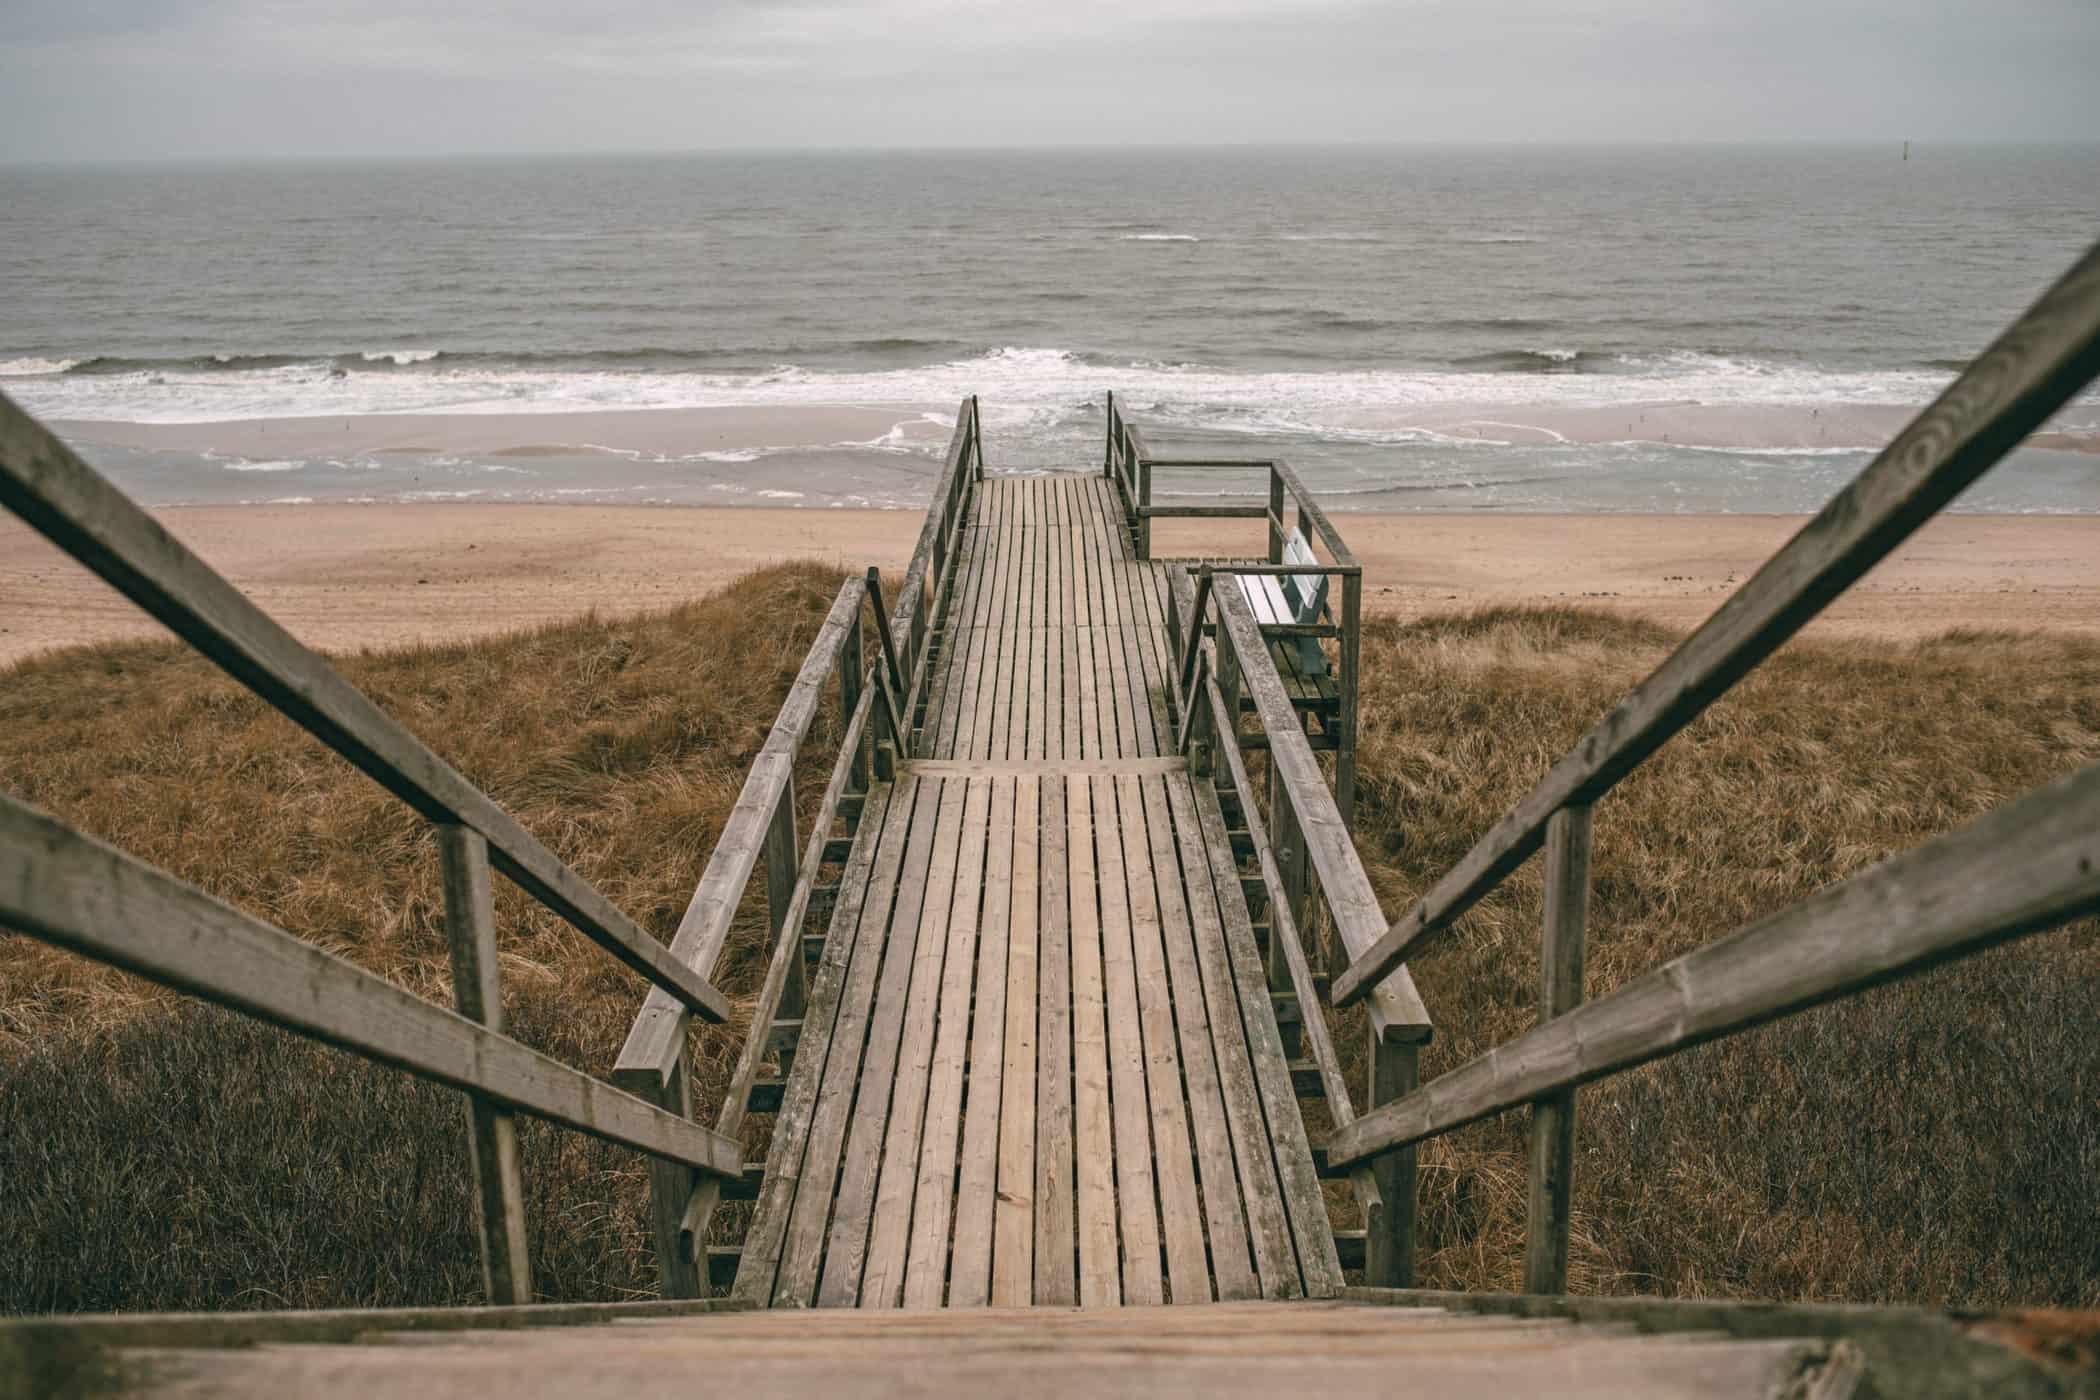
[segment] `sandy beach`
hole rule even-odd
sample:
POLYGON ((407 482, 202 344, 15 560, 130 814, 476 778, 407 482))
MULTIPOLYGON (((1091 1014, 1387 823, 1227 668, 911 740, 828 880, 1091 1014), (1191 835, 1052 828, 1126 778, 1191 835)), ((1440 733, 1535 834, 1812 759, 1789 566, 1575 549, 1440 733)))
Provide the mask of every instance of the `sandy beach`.
MULTIPOLYGON (((716 589, 745 571, 791 557, 896 572, 905 564, 923 517, 908 511, 410 505, 170 508, 155 515, 306 642, 329 650, 463 639, 597 610, 604 615, 661 607, 716 589)), ((1581 516, 1344 514, 1336 524, 1366 565, 1370 611, 1403 615, 1505 602, 1579 602, 1693 627, 1801 524, 1797 516, 1581 516)), ((1812 625, 1814 635, 1913 638, 1957 627, 2042 628, 2100 636, 2100 517, 1942 516, 1812 625)), ((0 518, 0 664, 57 646, 166 635, 155 622, 11 517, 0 518)), ((1193 544, 1189 525, 1156 533, 1161 553, 1193 544)))

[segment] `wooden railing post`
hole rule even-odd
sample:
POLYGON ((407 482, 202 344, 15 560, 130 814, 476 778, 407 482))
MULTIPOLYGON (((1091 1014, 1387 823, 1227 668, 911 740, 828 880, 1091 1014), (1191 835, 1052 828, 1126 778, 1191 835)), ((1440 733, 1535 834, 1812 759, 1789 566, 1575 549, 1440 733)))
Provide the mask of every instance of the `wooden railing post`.
MULTIPOLYGON (((1581 803, 1562 808, 1549 820, 1545 855, 1545 899, 1540 1015, 1541 1024, 1573 1011, 1582 1002, 1585 928, 1590 881, 1592 807, 1581 803)), ((1534 1101, 1532 1112, 1525 1292, 1556 1295, 1566 1291, 1570 1196, 1575 1130, 1576 1090, 1565 1089, 1534 1101)))
POLYGON ((764 853, 768 916, 771 939, 767 947, 775 947, 783 936, 790 939, 789 967, 779 1006, 780 1015, 800 1018, 806 1006, 808 986, 806 954, 799 930, 788 930, 784 926, 799 876, 799 846, 796 833, 794 781, 791 775, 782 786, 767 834, 764 853))
POLYGON ((1339 648, 1339 706, 1335 777, 1335 802, 1345 828, 1352 833, 1358 738, 1360 636, 1363 577, 1359 570, 1341 575, 1341 608, 1339 648))
MULTIPOLYGON (((471 1157, 479 1209, 479 1232, 485 1293, 491 1305, 529 1304, 532 1294, 515 1116, 480 1093, 465 1095, 471 1157)), ((444 907, 457 1014, 501 1034, 503 1022, 487 842, 477 831, 446 822, 435 826, 441 858, 444 907)))
MULTIPOLYGON (((865 678, 865 662, 862 618, 857 612, 855 619, 842 644, 838 666, 838 682, 840 702, 840 721, 842 728, 857 707, 865 678)), ((867 751, 864 744, 855 744, 850 762, 849 791, 863 793, 868 790, 870 777, 867 751)))
POLYGON ((1282 564, 1284 556, 1285 533, 1282 522, 1285 505, 1285 484, 1282 476, 1272 464, 1269 470, 1268 516, 1268 538, 1267 561, 1272 564, 1282 564))
MULTIPOLYGON (((1373 1158, 1372 1169, 1383 1205, 1381 1219, 1370 1223, 1366 1244, 1366 1284, 1375 1287, 1407 1288, 1414 1285, 1416 1237, 1418 1149, 1412 1145, 1373 1158)), ((1373 1026, 1370 1036, 1368 1108, 1405 1096, 1418 1086, 1419 1043, 1387 1039, 1373 1026)))
MULTIPOLYGON (((661 1296, 668 1299, 691 1299, 706 1296, 700 1261, 705 1242, 685 1229, 687 1207, 701 1178, 698 1172, 682 1164, 651 1156, 647 1163, 651 1225, 658 1264, 661 1296)), ((679 1118, 691 1118, 688 1054, 682 1047, 670 1077, 651 1086, 635 1086, 634 1093, 679 1118)))
POLYGON ((1151 517, 1143 512, 1153 504, 1152 479, 1153 467, 1149 459, 1140 458, 1136 463, 1137 475, 1139 515, 1136 524, 1136 551, 1138 560, 1147 560, 1151 559, 1151 517))

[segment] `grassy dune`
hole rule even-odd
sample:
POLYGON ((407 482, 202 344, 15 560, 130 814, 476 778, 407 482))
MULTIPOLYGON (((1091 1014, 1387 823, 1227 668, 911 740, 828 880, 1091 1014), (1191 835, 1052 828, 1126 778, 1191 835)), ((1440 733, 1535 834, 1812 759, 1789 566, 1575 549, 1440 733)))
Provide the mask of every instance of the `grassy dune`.
MULTIPOLYGON (((1595 1290, 1957 1302, 2100 1303, 2100 1227, 2089 1184, 2100 1177, 2100 941, 2086 924, 1585 1090, 1577 1194, 1576 1287, 1595 1290)), ((14 1241, 0 1291, 4 1310, 413 1304, 472 1299, 479 1287, 457 1096, 175 997, 21 937, 0 936, 0 1165, 14 1241)), ((1598 809, 1590 994, 2100 755, 2100 644, 2033 637, 1959 635, 1913 647, 1792 647, 1598 809)), ((766 571, 709 600, 646 618, 581 622, 476 644, 343 658, 342 669, 654 932, 668 936, 766 726, 837 585, 835 573, 801 566, 766 571)), ((304 937, 442 1001, 447 984, 435 851, 420 820, 204 663, 170 645, 69 652, 0 673, 0 786, 304 937)), ((1373 627, 1367 641, 1360 841, 1389 910, 1424 890, 1673 640, 1648 624, 1561 610, 1484 613, 1373 627)), ((653 1289, 637 1159, 578 1135, 527 1124, 525 1158, 538 1287, 549 1298, 619 1298, 653 1289)), ((637 978, 498 882, 507 1006, 520 1038, 595 1073, 609 1069, 641 991, 637 978)), ((1451 1287, 1511 1287, 1521 1261, 1522 1115, 1469 1129, 1425 1150, 1423 1283, 1451 1287)), ((1440 1030, 1426 1069, 1447 1068, 1532 1023, 1540 894, 1534 863, 1415 969, 1440 1030)), ((718 981, 748 999, 762 973, 756 903, 739 918, 718 981)), ((701 1038, 697 1103, 718 1103, 740 1030, 701 1038)), ((800 792, 816 793, 836 716, 825 717, 800 792)))

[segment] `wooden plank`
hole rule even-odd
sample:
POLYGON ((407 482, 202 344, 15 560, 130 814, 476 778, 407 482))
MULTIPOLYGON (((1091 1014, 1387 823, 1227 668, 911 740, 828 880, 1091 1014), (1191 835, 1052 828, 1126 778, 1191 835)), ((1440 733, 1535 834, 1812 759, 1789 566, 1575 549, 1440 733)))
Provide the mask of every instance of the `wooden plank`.
POLYGON ((1226 944, 1238 993, 1239 1012, 1274 1155, 1277 1178, 1294 1239, 1305 1294, 1315 1297, 1331 1296, 1341 1287, 1341 1273, 1329 1220, 1268 993, 1265 970, 1252 933, 1217 794, 1209 784, 1193 784, 1192 791, 1226 934, 1226 944))
MULTIPOLYGON (((1029 854, 1025 838, 1030 811, 1038 813, 1040 920, 1037 975, 1035 1123, 1033 1141, 1033 1302, 1046 1306, 1070 1306, 1078 1302, 1076 1263, 1074 1079, 1075 963, 1073 933, 1078 915, 1070 901, 1069 866, 1070 830, 1066 779, 1051 776, 1038 781, 1025 776, 1017 781, 1016 922, 1025 918, 1021 877, 1029 854)), ((1002 1283, 1013 1302, 1028 1300, 1027 1280, 1022 1276, 1019 1209, 1009 1216, 1003 1200, 995 1277, 995 1299, 1002 1283)), ((1006 1138, 1002 1135, 1002 1194, 1017 1185, 1025 1194, 1029 1167, 1017 1136, 1028 1131, 1015 1122, 1015 1146, 1009 1171, 1006 1138)), ((1012 1013, 1025 1019, 1025 1006, 1012 1013)))
MULTIPOLYGON (((1195 956, 1202 981, 1208 1028, 1216 1053, 1220 1086, 1242 1193, 1259 1297, 1298 1297, 1302 1282, 1240 1008, 1233 958, 1227 948, 1225 924, 1190 778, 1167 781, 1167 794, 1186 874, 1195 956)), ((1248 916, 1235 886, 1233 911, 1243 925, 1248 916)), ((1220 1296, 1236 1273, 1219 1269, 1220 1296)), ((1211 1174, 1206 1169, 1206 1203, 1211 1201, 1211 1174)))
MULTIPOLYGON (((877 1003, 855 1132, 867 1124, 867 1179, 874 1187, 872 1202, 856 1188, 855 1158, 850 1145, 820 1302, 825 1305, 896 1306, 901 1294, 927 1093, 953 897, 959 879, 959 855, 968 783, 944 781, 905 997, 877 1003), (873 1077, 877 1050, 893 1044, 894 1073, 873 1077), (864 1214, 868 1220, 864 1233, 858 1223, 864 1214)), ((891 959, 897 958, 893 922, 891 959)))
POLYGON ((1164 776, 1188 770, 1186 760, 1177 755, 1144 758, 1050 759, 964 760, 916 759, 903 766, 923 778, 971 777, 1037 775, 1119 775, 1164 776))
MULTIPOLYGON (((1194 946, 1194 919, 1185 895, 1167 779, 1144 779, 1141 784, 1151 867, 1156 886, 1167 992, 1172 1002, 1171 1022, 1178 1036, 1179 1065, 1186 1082, 1189 1134, 1201 1182, 1203 1222, 1217 1298, 1226 1299, 1258 1298, 1260 1290, 1253 1265, 1206 1000, 1194 946)), ((1178 1281, 1173 1284, 1176 1302, 1190 1301, 1178 1281)), ((1169 1202, 1163 1183, 1162 1211, 1169 1202)), ((1205 866, 1201 878, 1207 885, 1209 872, 1205 866)))
POLYGON ((1035 961, 1037 898, 1034 886, 1035 811, 1028 811, 1025 909, 1015 870, 1017 777, 990 779, 990 819, 984 883, 983 926, 970 1045, 969 1081, 956 1200, 948 1300, 951 1306, 983 1306, 993 1301, 995 1218, 1000 1211, 1008 1136, 1028 1159, 1012 1176, 1019 1190, 1020 1227, 1004 1226, 1021 1246, 1016 1271, 1025 1301, 1028 1266, 1026 1207, 1032 1191, 1035 961), (1019 1017, 1009 1011, 1010 1003, 1026 1009, 1019 1017))
MULTIPOLYGON (((1065 779, 1068 804, 1069 913, 1071 928, 1071 1012, 1073 1128, 1078 1241, 1078 1304, 1089 1307, 1121 1303, 1122 1287, 1118 1261, 1115 1136, 1112 1119, 1103 941, 1095 835, 1095 779, 1065 779)), ((1057 1150, 1046 1121, 1040 1150, 1057 1150)), ((1037 1304, 1044 1303, 1040 1261, 1037 1304)))
MULTIPOLYGON (((939 986, 938 1018, 929 1037, 931 1057, 926 1079, 924 1125, 918 1136, 916 1181, 909 1198, 909 1214, 899 1217, 899 1238, 909 1226, 902 1273, 902 1298, 906 1307, 939 1307, 945 1300, 958 1172, 965 1072, 968 1064, 974 987, 989 836, 992 780, 983 778, 966 781, 962 830, 948 916, 947 943, 939 986)), ((884 1257, 872 1244, 862 1302, 876 1297, 876 1284, 884 1278, 884 1257)), ((876 1246, 885 1239, 884 1222, 878 1213, 876 1246)), ((1004 978, 1003 938, 996 973, 1004 978)))
MULTIPOLYGON (((775 1306, 808 1306, 817 1290, 835 1203, 833 1187, 841 1178, 843 1157, 859 1124, 860 1086, 865 1083, 885 1106, 895 1053, 894 1038, 885 1046, 870 1047, 866 1038, 886 979, 880 974, 901 965, 907 974, 932 844, 940 784, 904 777, 892 795, 833 1036, 831 1058, 817 1095, 801 1177, 811 1189, 796 1191, 773 1297, 775 1306), (892 959, 893 947, 904 944, 903 956, 892 959), (871 1073, 867 1062, 881 1060, 871 1073)), ((862 1160, 859 1170, 872 1182, 872 1169, 862 1160)))
POLYGON ((1679 958, 1442 1076, 1408 1097, 1368 1112, 1330 1144, 1330 1159, 1341 1164, 1438 1134, 1555 1092, 2100 911, 2100 764, 2095 764, 1730 935, 1679 958))
POLYGON ((916 779, 872 788, 830 924, 797 1050, 797 1062, 774 1122, 766 1173, 745 1239, 733 1296, 761 1306, 780 1298, 787 1305, 806 1305, 813 1289, 846 1120, 859 1065, 862 1033, 881 955, 889 900, 896 886, 917 791, 916 779))
POLYGON ((1153 839, 1145 789, 1157 786, 1163 779, 1115 778, 1129 906, 1132 955, 1160 1227, 1172 1300, 1177 1303, 1212 1301, 1203 1210, 1198 1194, 1188 1111, 1183 1094, 1184 1066, 1165 951, 1159 890, 1153 863, 1153 839))
MULTIPOLYGON (((1380 936, 1384 914, 1311 749, 1284 694, 1256 624, 1236 589, 1214 588, 1220 623, 1219 646, 1231 648, 1241 682, 1252 697, 1268 739, 1273 795, 1279 784, 1287 796, 1303 853, 1317 875, 1336 933, 1349 957, 1360 957, 1380 936)), ((1423 1040, 1429 1036, 1431 1021, 1404 967, 1386 976, 1370 1009, 1374 1025, 1387 1038, 1423 1040)), ((1233 716, 1218 716, 1221 732, 1228 730, 1233 716)))
POLYGON ((715 1023, 729 1019, 729 1001, 686 959, 645 932, 450 765, 385 713, 27 414, 0 395, 0 502, 135 602, 244 685, 431 821, 473 828, 487 841, 493 864, 531 896, 669 994, 666 999, 715 1023))
POLYGON ((2094 246, 1935 400, 1894 437, 1869 465, 1596 726, 1414 906, 1335 981, 1336 1004, 1345 1004, 1452 924, 1539 848, 1552 814, 1572 804, 1592 804, 1967 487, 2100 373, 2100 244, 2094 246))
MULTIPOLYGON (((533 1299, 515 1116, 479 1094, 469 1092, 465 1104, 472 1169, 475 1182, 484 1291, 490 1303, 519 1306, 533 1299)), ((500 1035, 505 1031, 486 841, 477 832, 457 825, 440 825, 435 831, 439 851, 455 1010, 462 1017, 500 1035)))
POLYGON ((736 1175, 743 1169, 737 1142, 662 1111, 307 944, 10 798, 0 796, 0 924, 346 1050, 620 1144, 719 1174, 736 1175))
POLYGON ((1117 1202, 1123 1253, 1123 1301, 1134 1305, 1164 1302, 1160 1235, 1145 1065, 1145 1048, 1138 1002, 1133 944, 1133 912, 1122 845, 1123 814, 1118 805, 1117 780, 1096 777, 1085 780, 1091 785, 1101 908, 1101 938, 1117 1202))
MULTIPOLYGON (((1543 1023, 1566 1013, 1582 1001, 1586 912, 1590 888, 1591 807, 1577 806, 1558 813, 1550 824, 1547 844, 1540 1016, 1543 1023)), ((1531 1153, 1527 1197, 1526 1293, 1555 1294, 1566 1292, 1570 1196, 1575 1140, 1575 1090, 1567 1089, 1537 1101, 1532 1108, 1531 1153)))

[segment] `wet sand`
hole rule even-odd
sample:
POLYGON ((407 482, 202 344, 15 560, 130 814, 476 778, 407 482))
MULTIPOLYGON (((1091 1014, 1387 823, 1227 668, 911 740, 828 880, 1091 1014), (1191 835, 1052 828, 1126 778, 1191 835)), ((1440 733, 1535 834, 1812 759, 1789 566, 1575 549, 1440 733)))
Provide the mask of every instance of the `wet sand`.
MULTIPOLYGON (((607 615, 661 607, 716 589, 745 571, 784 559, 813 558, 856 569, 872 563, 894 577, 908 558, 923 516, 905 511, 428 505, 166 508, 155 515, 308 644, 331 650, 455 640, 597 611, 607 615)), ((1507 602, 1574 602, 1645 615, 1680 627, 1693 627, 1799 526, 1797 516, 1342 515, 1335 523, 1366 565, 1368 610, 1405 615, 1507 602)), ((1950 516, 1938 520, 1813 624, 1814 635, 1912 638, 1960 627, 2053 629, 2100 636, 2100 517, 1950 516)), ((0 516, 0 664, 57 646, 166 635, 157 624, 11 517, 0 516)), ((1191 526, 1161 523, 1154 540, 1160 552, 1201 546, 1191 526)), ((1212 537, 1214 548, 1247 549, 1249 541, 1212 537)))

